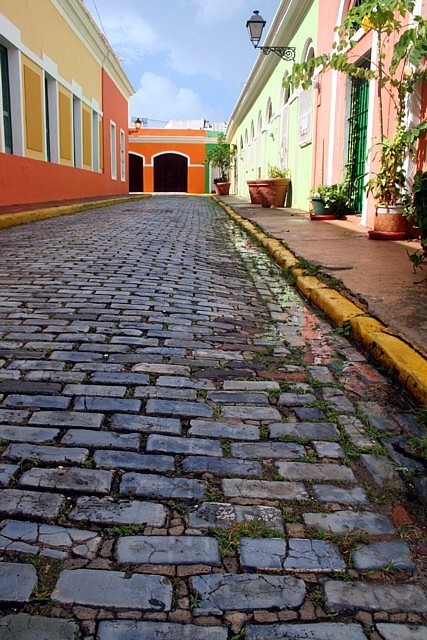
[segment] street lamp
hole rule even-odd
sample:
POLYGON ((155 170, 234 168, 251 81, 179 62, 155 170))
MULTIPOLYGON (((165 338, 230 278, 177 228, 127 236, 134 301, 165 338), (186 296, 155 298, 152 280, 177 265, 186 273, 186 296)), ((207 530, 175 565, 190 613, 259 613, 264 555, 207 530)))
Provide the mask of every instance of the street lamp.
POLYGON ((253 14, 250 19, 245 23, 248 30, 250 39, 254 47, 262 50, 265 55, 267 55, 271 52, 273 52, 280 56, 283 60, 290 61, 295 60, 295 47, 269 46, 257 46, 261 38, 266 22, 260 14, 258 10, 254 10, 253 14))
POLYGON ((141 127, 142 122, 141 121, 139 118, 137 118, 134 123, 135 127, 136 130, 138 131, 141 127))

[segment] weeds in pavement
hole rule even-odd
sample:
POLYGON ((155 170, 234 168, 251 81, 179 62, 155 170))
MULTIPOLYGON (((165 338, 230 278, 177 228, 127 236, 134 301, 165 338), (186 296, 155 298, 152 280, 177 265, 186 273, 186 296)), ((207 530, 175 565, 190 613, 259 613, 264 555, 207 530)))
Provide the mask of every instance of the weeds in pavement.
POLYGON ((303 275, 317 276, 321 268, 321 265, 317 264, 313 264, 309 262, 303 258, 299 258, 296 264, 296 268, 304 270, 303 271, 303 275))
POLYGON ((297 514, 291 514, 287 509, 283 509, 282 515, 284 523, 293 524, 298 524, 302 522, 302 518, 301 515, 297 514))
POLYGON ((82 467, 91 469, 96 467, 93 457, 89 457, 81 463, 81 465, 82 467))
POLYGON ((308 593, 308 597, 314 606, 321 607, 323 607, 325 602, 325 598, 324 593, 321 587, 316 587, 308 593))
POLYGON ((232 441, 227 439, 226 439, 221 442, 221 447, 225 458, 226 457, 231 457, 231 453, 232 441))
POLYGON ((269 528, 262 519, 259 519, 234 524, 229 529, 215 528, 210 529, 210 534, 217 539, 222 557, 228 557, 234 555, 238 548, 239 542, 242 537, 257 538, 284 538, 283 532, 269 528))
POLYGON ((213 478, 207 481, 206 495, 205 501, 214 502, 225 502, 225 496, 222 487, 221 480, 213 478))
POLYGON ((172 502, 171 507, 177 514, 182 515, 186 514, 187 512, 187 505, 184 503, 173 503, 172 502))
POLYGON ((222 408, 221 406, 217 404, 214 408, 213 411, 213 419, 216 420, 220 420, 222 415, 222 408))
POLYGON ((41 615, 49 615, 52 607, 52 603, 50 599, 51 594, 57 582, 61 570, 62 562, 58 559, 50 558, 39 556, 29 556, 25 559, 36 568, 38 581, 37 584, 24 610, 27 613, 41 615))
POLYGON ((18 465, 21 471, 26 471, 34 467, 36 467, 40 466, 40 459, 36 456, 26 456, 28 457, 23 457, 19 460, 18 465))
POLYGON ((360 532, 353 535, 348 534, 346 535, 341 535, 335 534, 321 530, 310 530, 308 534, 311 539, 323 540, 336 545, 347 560, 353 551, 368 543, 367 536, 360 532))
POLYGON ((116 525, 118 526, 108 527, 106 530, 107 534, 108 534, 112 537, 132 536, 137 535, 141 532, 141 528, 139 525, 131 524, 116 525))
POLYGON ((299 457, 299 461, 301 462, 310 463, 317 463, 319 459, 317 453, 313 451, 308 451, 303 455, 299 457))
POLYGON ((338 423, 338 415, 336 409, 328 402, 324 400, 316 400, 316 401, 306 406, 316 408, 323 412, 325 419, 329 422, 338 423))
POLYGON ((268 428, 264 425, 261 425, 259 428, 259 433, 260 441, 268 441, 270 437, 268 428))
POLYGON ((427 434, 420 437, 416 436, 412 436, 408 438, 408 442, 417 457, 421 458, 427 461, 427 434))
POLYGON ((277 468, 273 462, 268 460, 261 460, 260 462, 262 473, 261 479, 265 481, 283 481, 284 477, 278 472, 277 468))
POLYGON ((350 322, 346 321, 348 322, 344 322, 342 326, 334 329, 333 332, 346 338, 351 338, 352 336, 352 330, 350 322))

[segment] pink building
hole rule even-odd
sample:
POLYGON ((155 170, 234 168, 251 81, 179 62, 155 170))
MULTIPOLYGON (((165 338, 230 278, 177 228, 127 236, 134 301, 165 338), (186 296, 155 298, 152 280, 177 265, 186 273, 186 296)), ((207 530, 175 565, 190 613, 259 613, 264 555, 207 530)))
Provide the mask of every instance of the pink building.
MULTIPOLYGON (((346 171, 350 179, 355 210, 362 215, 361 223, 373 228, 375 212, 372 196, 366 197, 363 185, 370 173, 375 171, 378 161, 379 120, 378 115, 378 89, 376 81, 352 77, 333 69, 312 77, 315 94, 313 120, 315 135, 313 147, 313 185, 341 182, 346 171)), ((357 0, 329 0, 319 3, 319 13, 316 56, 330 52, 336 35, 335 27, 341 24, 349 8, 363 4, 357 0)), ((357 43, 351 53, 351 61, 363 67, 375 69, 377 61, 377 34, 369 26, 367 21, 366 30, 360 29, 355 35, 357 43)), ((408 103, 408 123, 415 124, 426 119, 427 109, 427 83, 418 83, 416 91, 408 103)), ((384 135, 389 138, 394 132, 396 126, 395 113, 392 104, 393 96, 384 91, 382 96, 385 119, 384 135)), ((416 169, 426 168, 426 142, 425 137, 419 141, 416 160, 408 160, 406 170, 409 181, 416 169)), ((401 30, 390 34, 385 45, 386 55, 391 55, 394 44, 401 34, 401 30)), ((427 17, 427 0, 417 0, 414 13, 427 17)), ((402 30, 409 25, 412 17, 408 15, 402 22, 402 30)))

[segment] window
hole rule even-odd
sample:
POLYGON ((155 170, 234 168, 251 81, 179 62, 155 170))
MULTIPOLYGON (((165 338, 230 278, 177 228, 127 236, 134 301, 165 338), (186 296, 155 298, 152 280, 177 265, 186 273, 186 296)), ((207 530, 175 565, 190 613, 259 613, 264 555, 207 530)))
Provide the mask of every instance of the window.
MULTIPOLYGON (((312 128, 313 106, 313 87, 311 86, 307 89, 300 92, 298 104, 298 126, 299 144, 304 145, 310 143, 312 139, 312 128)), ((314 49, 311 41, 309 39, 305 46, 305 52, 303 57, 303 61, 306 62, 314 57, 314 49)))
MULTIPOLYGON (((279 145, 279 162, 281 167, 287 167, 288 165, 289 132, 289 101, 291 92, 289 87, 287 87, 282 89, 280 120, 279 145)), ((284 77, 286 77, 286 73, 284 77)))
POLYGON ((73 97, 73 131, 74 153, 74 166, 81 168, 83 166, 82 151, 82 107, 81 100, 74 96, 73 97))
POLYGON ((0 64, 1 86, 2 109, 3 113, 3 125, 4 147, 4 151, 7 153, 13 153, 12 139, 12 135, 10 99, 9 73, 8 68, 8 53, 6 48, 0 45, 0 64))
POLYGON ((116 146, 116 126, 114 122, 110 122, 110 150, 111 172, 111 179, 116 180, 117 178, 117 169, 116 146))
POLYGON ((267 124, 271 123, 273 115, 272 103, 270 98, 269 97, 266 112, 266 122, 267 124))
POLYGON ((92 165, 93 171, 98 172, 100 171, 100 139, 99 132, 100 134, 99 119, 99 115, 94 110, 92 113, 92 155, 93 153, 92 165))

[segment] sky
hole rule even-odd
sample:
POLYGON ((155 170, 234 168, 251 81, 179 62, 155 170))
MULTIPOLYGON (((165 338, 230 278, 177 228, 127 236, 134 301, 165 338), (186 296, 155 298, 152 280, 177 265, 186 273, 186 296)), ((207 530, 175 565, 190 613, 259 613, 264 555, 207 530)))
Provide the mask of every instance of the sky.
POLYGON ((205 119, 212 123, 227 122, 255 62, 260 53, 250 44, 246 23, 254 9, 258 9, 266 22, 262 43, 271 25, 279 4, 279 0, 83 0, 86 7, 108 40, 135 90, 130 102, 131 118, 148 118, 150 126, 161 127, 171 119, 184 120, 205 119))

